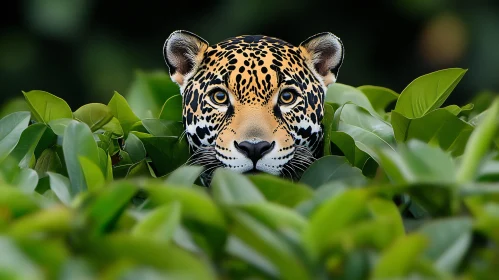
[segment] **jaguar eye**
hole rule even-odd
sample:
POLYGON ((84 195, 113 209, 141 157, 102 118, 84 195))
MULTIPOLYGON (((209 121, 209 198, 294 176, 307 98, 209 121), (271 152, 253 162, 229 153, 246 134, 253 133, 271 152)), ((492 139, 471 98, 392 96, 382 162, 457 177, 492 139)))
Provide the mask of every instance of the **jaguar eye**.
POLYGON ((227 93, 226 93, 222 91, 217 91, 211 95, 211 99, 215 104, 220 105, 226 105, 228 102, 228 97, 227 93))
POLYGON ((289 91, 282 91, 279 96, 279 100, 278 100, 280 104, 284 105, 288 105, 294 102, 296 98, 296 96, 293 92, 289 91))

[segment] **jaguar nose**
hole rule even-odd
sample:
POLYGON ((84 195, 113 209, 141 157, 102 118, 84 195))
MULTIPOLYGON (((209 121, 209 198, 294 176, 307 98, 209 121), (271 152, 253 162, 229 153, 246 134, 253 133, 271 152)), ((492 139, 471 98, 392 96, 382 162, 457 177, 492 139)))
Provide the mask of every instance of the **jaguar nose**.
POLYGON ((235 142, 234 140, 234 144, 237 150, 243 154, 248 158, 252 160, 253 164, 256 165, 257 161, 262 158, 262 157, 273 149, 275 145, 275 140, 271 143, 270 143, 266 141, 261 141, 256 143, 252 143, 247 141, 244 141, 240 143, 235 142))

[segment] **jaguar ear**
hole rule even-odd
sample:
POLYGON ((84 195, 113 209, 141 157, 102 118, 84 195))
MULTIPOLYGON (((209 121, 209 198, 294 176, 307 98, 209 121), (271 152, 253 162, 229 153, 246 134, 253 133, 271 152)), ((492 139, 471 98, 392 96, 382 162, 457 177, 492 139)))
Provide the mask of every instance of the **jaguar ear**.
POLYGON ((323 32, 325 33, 320 33, 308 38, 299 45, 299 47, 306 55, 307 62, 322 78, 326 86, 327 86, 335 82, 338 76, 338 73, 343 61, 344 53, 344 48, 340 39, 330 32, 323 32))
POLYGON ((190 32, 182 30, 179 30, 172 33, 165 42, 163 49, 163 53, 165 61, 169 69, 169 73, 172 80, 182 87, 184 83, 195 71, 203 59, 203 55, 209 45, 207 41, 196 35, 190 32))

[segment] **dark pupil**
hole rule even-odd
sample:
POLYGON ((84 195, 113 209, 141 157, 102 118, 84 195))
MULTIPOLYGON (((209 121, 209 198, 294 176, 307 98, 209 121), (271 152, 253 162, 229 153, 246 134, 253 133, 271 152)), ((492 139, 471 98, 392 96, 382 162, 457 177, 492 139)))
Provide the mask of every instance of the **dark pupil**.
POLYGON ((290 101, 292 97, 291 93, 287 92, 286 92, 282 94, 282 97, 283 101, 290 101))
POLYGON ((225 94, 221 92, 217 92, 219 93, 216 93, 215 97, 218 102, 224 102, 225 100, 225 94))

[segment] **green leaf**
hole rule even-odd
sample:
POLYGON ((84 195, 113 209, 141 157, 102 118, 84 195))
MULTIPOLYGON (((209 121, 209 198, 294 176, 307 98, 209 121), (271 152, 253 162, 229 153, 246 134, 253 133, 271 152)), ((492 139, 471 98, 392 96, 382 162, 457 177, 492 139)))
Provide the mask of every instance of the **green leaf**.
POLYGON ((393 101, 398 100, 399 94, 390 89, 382 87, 376 86, 367 85, 356 88, 361 91, 365 94, 373 108, 375 109, 378 114, 382 115, 386 113, 386 109, 393 101))
POLYGON ((487 114, 471 135, 467 144, 461 161, 461 165, 458 174, 458 181, 463 183, 473 180, 484 156, 489 149, 498 129, 499 119, 499 98, 495 98, 488 110, 487 114))
POLYGON ((352 103, 365 109, 372 114, 376 114, 376 112, 369 101, 369 100, 363 92, 358 89, 354 87, 339 83, 332 83, 327 90, 325 102, 334 103, 340 106, 348 103, 352 103))
POLYGON ((112 111, 106 105, 99 103, 91 103, 84 105, 74 112, 74 116, 76 119, 85 123, 89 126, 92 132, 96 131, 112 120, 113 116, 112 111))
POLYGON ((178 85, 171 81, 169 75, 164 71, 158 71, 146 73, 142 71, 137 71, 134 80, 126 97, 132 109, 140 119, 149 118, 154 118, 158 116, 165 101, 169 98, 180 93, 178 85))
POLYGON ((327 200, 339 194, 347 189, 347 185, 340 181, 334 181, 321 186, 315 190, 311 199, 302 202, 295 207, 296 211, 303 215, 308 217, 317 209, 327 200))
POLYGON ((73 119, 73 114, 68 104, 62 99, 45 91, 35 90, 27 92, 23 92, 25 98, 32 113, 34 118, 39 122, 43 122, 47 124, 51 121, 57 119, 66 118, 73 119))
POLYGON ((224 168, 219 168, 214 173, 211 184, 214 200, 225 205, 238 205, 258 203, 265 201, 265 198, 251 182, 248 178, 243 175, 224 168))
POLYGON ((145 159, 133 164, 129 169, 126 175, 126 178, 141 177, 149 177, 154 176, 148 165, 147 161, 145 159))
POLYGON ((0 118, 2 118, 12 113, 22 111, 29 111, 30 109, 25 99, 20 97, 14 97, 6 102, 0 106, 0 118))
POLYGON ((412 235, 403 236, 398 239, 388 248, 383 252, 373 272, 373 277, 376 279, 383 279, 406 278, 408 277, 421 255, 428 245, 428 241, 426 237, 418 234, 410 234, 412 235))
POLYGON ((48 177, 49 175, 50 181, 50 187, 62 203, 64 203, 68 207, 71 203, 72 199, 70 182, 68 178, 62 175, 55 173, 51 172, 47 172, 48 177))
MULTIPOLYGON (((302 216, 291 209, 274 203, 265 202, 263 203, 238 205, 236 208, 244 212, 249 214, 273 230, 290 239, 299 239, 299 237, 304 229, 308 226, 307 220, 302 216)), ((300 244, 299 240, 296 240, 296 244, 300 244)))
POLYGON ((335 156, 325 156, 316 161, 305 171, 300 180, 301 183, 308 185, 315 189, 329 182, 337 180, 361 185, 364 183, 365 179, 360 169, 354 167, 347 161, 345 157, 335 156))
POLYGON ((142 122, 143 126, 147 129, 148 132, 154 136, 180 136, 184 130, 182 123, 175 121, 166 120, 158 119, 143 119, 142 122))
POLYGON ((124 136, 124 132, 120 124, 118 119, 114 117, 112 117, 112 119, 101 127, 101 128, 96 131, 99 132, 103 132, 103 133, 107 132, 111 133, 112 137, 115 138, 120 138, 124 136))
POLYGON ((99 161, 98 165, 100 169, 101 173, 104 177, 106 182, 109 181, 113 180, 112 173, 112 163, 110 155, 105 151, 101 148, 99 146, 98 150, 99 154, 99 161))
MULTIPOLYGON (((216 280, 215 273, 207 262, 201 258, 173 245, 163 243, 159 243, 154 240, 145 239, 123 234, 115 234, 91 241, 84 249, 85 255, 88 255, 90 259, 98 263, 116 263, 117 260, 129 260, 129 262, 120 262, 123 263, 133 263, 145 268, 149 267, 161 272, 165 271, 169 273, 166 278, 183 279, 216 280)), ((149 279, 151 278, 140 277, 136 278, 132 275, 129 279, 149 279)))
POLYGON ((289 207, 293 207, 299 203, 306 200, 310 199, 313 195, 313 191, 307 186, 303 184, 297 183, 293 183, 284 179, 272 175, 266 174, 260 174, 256 175, 248 176, 251 181, 259 190, 265 197, 267 201, 273 202, 289 207))
POLYGON ((59 136, 63 136, 66 128, 68 125, 74 121, 72 118, 63 118, 59 119, 51 120, 48 124, 55 134, 59 136))
POLYGON ((250 246, 237 237, 233 236, 229 236, 227 243, 227 252, 231 255, 241 259, 257 268, 274 279, 278 279, 279 274, 276 268, 266 257, 266 256, 256 251, 250 246))
POLYGON ((143 143, 148 155, 151 159, 157 173, 156 175, 159 177, 171 172, 185 163, 189 157, 189 150, 188 143, 184 137, 180 142, 176 136, 161 136, 157 137, 149 134, 137 132, 133 132, 143 143))
MULTIPOLYGON (((208 194, 204 188, 189 188, 171 185, 166 186, 152 183, 145 184, 144 188, 147 192, 151 206, 159 205, 176 201, 180 202, 182 206, 182 222, 189 232, 198 247, 202 248, 204 252, 213 258, 220 258, 224 253, 224 247, 227 235, 225 218, 223 214, 208 194)), ((181 241, 185 241, 185 237, 181 237, 181 241)), ((174 239, 179 241, 179 236, 174 239)))
POLYGON ((443 109, 447 110, 451 113, 456 116, 458 116, 461 112, 468 111, 472 110, 474 106, 474 104, 470 103, 462 107, 456 106, 458 105, 450 105, 443 108, 443 109))
POLYGON ((324 103, 324 117, 322 122, 324 127, 323 131, 324 133, 324 156, 331 155, 331 134, 333 123, 334 113, 334 109, 331 105, 326 103, 325 105, 324 103))
POLYGON ((94 196, 94 200, 86 206, 84 210, 80 214, 86 222, 83 226, 87 233, 89 238, 100 236, 104 233, 111 230, 117 219, 126 208, 130 202, 132 198, 137 192, 137 187, 129 182, 117 182, 99 190, 98 195, 94 196))
POLYGON ((405 145, 399 145, 396 153, 390 149, 378 150, 378 157, 381 165, 389 177, 396 183, 454 183, 456 179, 456 168, 453 160, 450 154, 446 153, 437 147, 433 147, 418 140, 411 140, 405 145))
POLYGON ((283 279, 313 279, 304 266, 304 262, 296 252, 282 237, 250 215, 241 211, 234 210, 229 214, 234 218, 234 223, 232 229, 232 233, 253 249, 268 259, 278 269, 280 274, 278 278, 283 279))
POLYGON ((83 172, 87 189, 90 191, 102 188, 105 182, 105 178, 99 165, 98 165, 88 158, 84 156, 78 156, 79 163, 83 172))
POLYGON ((200 166, 182 166, 170 173, 165 181, 165 183, 174 185, 191 187, 195 182, 202 172, 203 172, 204 168, 200 166))
POLYGON ((210 197, 204 190, 204 189, 180 187, 172 185, 167 186, 152 184, 148 184, 143 187, 147 192, 151 201, 154 205, 159 205, 167 203, 171 203, 178 200, 182 205, 182 214, 185 218, 198 221, 208 225, 211 225, 218 228, 225 228, 225 219, 221 211, 210 197))
POLYGON ((48 172, 59 172, 59 173, 63 172, 62 168, 62 164, 60 159, 55 149, 55 147, 53 147, 44 150, 36 162, 34 169, 38 172, 39 177, 44 177, 47 171, 48 172))
POLYGON ((352 104, 345 104, 335 112, 335 120, 334 122, 336 126, 334 130, 348 134, 354 140, 356 145, 359 149, 373 157, 375 156, 371 150, 380 147, 395 149, 394 148, 395 140, 392 127, 387 123, 380 119, 372 115, 364 109, 352 104))
POLYGON ((429 244, 424 253, 427 258, 433 262, 436 268, 445 272, 453 273, 458 267, 468 250, 471 244, 473 224, 471 219, 466 217, 456 217, 452 218, 437 220, 427 223, 417 230, 419 233, 425 235, 429 241, 429 244))
POLYGON ((437 109, 420 118, 412 119, 407 118, 397 112, 392 112, 392 123, 396 139, 400 142, 405 142, 411 139, 417 139, 433 145, 437 145, 445 151, 449 151, 455 156, 461 155, 464 151, 465 146, 473 130, 472 126, 458 118, 446 109, 437 109))
POLYGON ((19 162, 19 166, 24 168, 29 167, 30 162, 34 159, 35 148, 37 147, 38 143, 47 129, 47 125, 38 123, 29 126, 21 133, 20 139, 10 156, 18 162, 19 162))
POLYGON ((396 205, 392 201, 385 199, 378 198, 374 198, 368 202, 368 207, 371 213, 375 220, 385 220, 392 225, 390 231, 392 236, 395 237, 403 236, 405 233, 405 231, 401 215, 396 205))
POLYGON ((40 208, 39 203, 35 200, 34 196, 28 195, 24 193, 20 190, 16 188, 8 187, 0 185, 0 209, 9 209, 9 213, 5 216, 15 218, 16 218, 38 210, 40 208))
POLYGON ((341 230, 357 221, 366 214, 366 204, 368 197, 368 193, 358 189, 343 191, 324 202, 316 212, 311 217, 309 221, 309 225, 303 233, 303 241, 305 247, 313 259, 318 259, 327 250, 327 246, 332 232, 341 230))
POLYGON ((361 169, 362 169, 370 157, 367 153, 361 150, 356 144, 353 138, 348 134, 344 132, 336 131, 331 131, 330 136, 332 142, 341 150, 344 155, 352 165, 361 169))
POLYGON ((408 85, 402 92, 399 97, 394 111, 395 111, 410 119, 422 117, 432 111, 440 107, 445 101, 467 71, 468 70, 457 68, 450 68, 430 73, 417 78, 408 85))
POLYGON ((182 97, 179 93, 167 99, 163 106, 159 115, 159 119, 169 120, 173 121, 182 122, 182 97))
POLYGON ((63 146, 64 157, 72 189, 70 194, 74 195, 87 190, 87 185, 85 180, 85 176, 78 157, 83 156, 87 158, 95 164, 99 164, 99 154, 98 147, 89 128, 86 124, 75 121, 69 124, 64 133, 63 146))
POLYGON ((0 258, 0 266, 1 276, 6 277, 5 279, 27 279, 40 280, 45 279, 41 269, 24 254, 16 245, 13 240, 8 237, 4 236, 0 236, 0 250, 6 257, 0 258))
POLYGON ((24 192, 30 194, 34 192, 36 187, 38 183, 39 178, 37 173, 34 169, 24 168, 20 170, 20 171, 14 179, 12 183, 15 187, 16 186, 24 192))
POLYGON ((0 163, 12 152, 19 141, 22 133, 28 126, 30 119, 30 112, 17 112, 6 116, 0 120, 0 163))
POLYGON ((125 98, 117 92, 115 91, 113 96, 107 106, 108 106, 112 113, 114 117, 118 119, 120 124, 123 129, 125 135, 127 135, 131 128, 133 124, 141 120, 134 114, 134 113, 127 102, 125 98))
POLYGON ((131 159, 134 163, 138 162, 142 160, 146 157, 146 151, 144 146, 140 139, 134 134, 130 133, 127 138, 125 142, 125 150, 129 155, 131 159))
POLYGON ((133 227, 131 234, 134 236, 155 240, 159 242, 169 242, 173 236, 176 229, 179 225, 181 220, 181 204, 178 202, 171 202, 173 203, 166 204, 156 208, 150 212, 138 223, 133 227))
POLYGON ((39 235, 41 233, 45 234, 66 233, 71 229, 71 213, 69 209, 64 207, 50 207, 39 211, 35 212, 16 220, 9 228, 8 234, 17 237, 26 237, 39 235))

